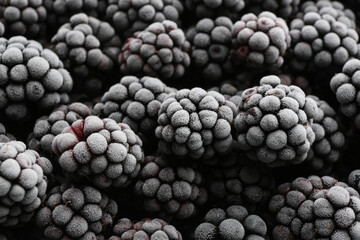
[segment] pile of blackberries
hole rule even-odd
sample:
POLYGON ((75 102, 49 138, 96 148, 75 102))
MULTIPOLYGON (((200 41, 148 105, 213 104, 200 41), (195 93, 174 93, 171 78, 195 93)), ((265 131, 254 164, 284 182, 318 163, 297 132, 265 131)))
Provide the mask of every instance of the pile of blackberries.
POLYGON ((8 0, 0 0, 0 240, 219 240, 360 240, 360 37, 360 0, 8 0))

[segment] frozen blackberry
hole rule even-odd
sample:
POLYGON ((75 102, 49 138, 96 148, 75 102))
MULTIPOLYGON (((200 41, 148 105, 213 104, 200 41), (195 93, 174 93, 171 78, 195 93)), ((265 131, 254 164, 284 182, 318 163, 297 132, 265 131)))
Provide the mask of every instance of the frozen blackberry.
POLYGON ((209 171, 210 187, 210 192, 212 196, 216 198, 216 203, 217 205, 221 204, 226 206, 235 205, 244 205, 251 213, 262 207, 266 206, 270 198, 275 187, 275 181, 271 169, 264 165, 248 161, 243 155, 233 152, 226 157, 222 157, 220 161, 209 171))
POLYGON ((190 64, 190 59, 189 55, 190 47, 190 43, 186 40, 184 32, 179 28, 175 22, 168 20, 164 20, 166 21, 153 23, 144 30, 139 32, 135 33, 133 37, 127 39, 123 46, 118 59, 120 66, 120 71, 125 75, 135 75, 140 77, 145 76, 157 77, 164 81, 166 80, 173 79, 172 80, 181 78, 184 74, 186 69, 190 64))
POLYGON ((213 208, 207 213, 205 217, 205 221, 198 226, 195 231, 194 238, 197 240, 251 240, 263 240, 268 239, 267 232, 267 226, 265 222, 262 218, 257 215, 249 215, 249 214, 246 208, 240 205, 234 205, 229 207, 225 210, 220 208, 213 208))
POLYGON ((25 120, 29 120, 34 116, 50 111, 59 104, 67 103, 69 100, 68 92, 72 90, 73 81, 68 71, 63 68, 63 64, 57 55, 48 49, 44 49, 40 43, 19 36, 8 39, 0 38, 0 79, 0 115, 7 118, 8 120, 17 122, 25 120))
POLYGON ((43 156, 50 158, 52 157, 52 142, 55 137, 61 133, 64 129, 68 127, 74 122, 79 119, 83 119, 90 115, 91 109, 85 105, 81 103, 76 102, 69 105, 62 105, 56 108, 50 115, 39 118, 36 122, 32 132, 27 138, 29 148, 34 150, 38 152, 43 156))
POLYGON ((189 156, 194 159, 205 158, 212 158, 216 153, 225 154, 230 150, 233 142, 233 138, 231 134, 231 127, 237 111, 235 104, 225 99, 223 95, 217 92, 213 91, 208 92, 201 88, 195 88, 191 89, 183 89, 174 94, 170 94, 166 100, 161 105, 158 120, 159 125, 156 129, 155 134, 159 141, 159 152, 163 154, 174 154, 178 156, 189 156))
POLYGON ((360 222, 358 221, 360 214, 360 203, 359 194, 355 189, 348 187, 345 183, 339 182, 334 178, 326 176, 321 178, 317 176, 311 176, 308 178, 297 178, 291 183, 285 183, 279 186, 277 191, 277 195, 274 195, 269 204, 269 209, 274 217, 274 226, 272 234, 274 240, 293 239, 305 240, 306 239, 331 239, 333 240, 356 239, 360 238, 360 222))
POLYGON ((241 10, 243 10, 245 6, 244 0, 184 0, 186 9, 191 13, 192 18, 195 14, 196 19, 200 19, 207 18, 216 19, 214 18, 224 16, 228 17, 234 21, 238 20, 242 16, 241 10))
POLYGON ((360 170, 358 169, 357 169, 353 171, 349 174, 348 179, 348 184, 352 187, 356 189, 358 192, 360 189, 360 170))
POLYGON ((234 74, 236 72, 235 67, 230 60, 229 56, 231 49, 233 23, 228 17, 219 17, 214 20, 208 18, 202 19, 193 27, 187 31, 187 38, 192 45, 191 60, 192 65, 196 71, 199 71, 203 80, 210 83, 218 81, 224 78, 225 76, 234 74))
POLYGON ((104 17, 107 6, 106 0, 44 0, 43 4, 47 11, 47 16, 46 20, 48 28, 48 32, 53 33, 52 37, 56 32, 63 24, 68 23, 71 17, 72 16, 78 13, 84 13, 88 15, 96 18, 100 18, 104 17))
POLYGON ((342 3, 338 1, 326 0, 319 0, 317 1, 307 1, 301 4, 301 8, 298 14, 300 15, 304 13, 311 12, 316 12, 323 16, 328 15, 331 17, 335 18, 335 20, 343 23, 349 28, 356 29, 356 21, 355 23, 356 18, 355 13, 350 9, 345 8, 345 7, 342 3))
POLYGON ((53 139, 52 146, 52 151, 59 156, 58 162, 63 171, 70 176, 72 176, 86 179, 91 182, 97 187, 101 188, 118 187, 125 187, 137 176, 140 170, 140 164, 144 159, 141 140, 131 129, 127 124, 120 123, 118 124, 112 119, 104 119, 94 116, 90 116, 82 120, 76 120, 71 126, 64 129, 62 133, 58 135, 53 139))
POLYGON ((151 24, 157 22, 161 22, 165 20, 170 20, 180 25, 180 18, 184 10, 183 6, 182 1, 178 0, 148 0, 144 1, 138 0, 130 0, 126 1, 120 0, 109 0, 105 18, 108 20, 124 40, 127 38, 132 36, 135 32, 144 30, 151 24))
POLYGON ((319 111, 315 101, 310 98, 306 98, 305 94, 299 87, 282 85, 280 79, 276 76, 273 75, 264 77, 260 81, 260 85, 246 90, 242 94, 242 101, 239 107, 239 113, 236 117, 234 125, 237 132, 237 142, 240 149, 246 152, 249 157, 253 159, 264 163, 272 167, 276 167, 291 164, 299 164, 305 160, 312 144, 315 139, 314 133, 308 121, 315 117, 319 111))
POLYGON ((1 211, 0 218, 0 226, 5 227, 14 226, 29 222, 32 218, 35 212, 40 206, 41 202, 45 196, 47 187, 47 180, 45 173, 52 172, 52 166, 49 160, 40 156, 36 151, 26 149, 26 145, 22 142, 18 141, 13 141, 6 143, 0 143, 0 207, 1 211))
MULTIPOLYGON (((0 2, 0 20, 4 25, 4 29, 0 26, 0 32, 4 33, 5 28, 6 30, 6 37, 10 37, 19 35, 24 36, 31 38, 37 38, 46 32, 46 24, 47 12, 43 4, 43 0, 5 0, 0 2)), ((44 0, 45 2, 48 0, 44 0)), ((1 36, 4 34, 0 34, 1 36)))
POLYGON ((352 118, 357 128, 360 129, 360 113, 359 109, 360 105, 360 92, 359 94, 360 86, 360 60, 356 59, 351 59, 345 63, 342 69, 342 72, 335 74, 331 80, 330 85, 332 91, 336 94, 336 98, 340 105, 341 112, 347 117, 352 118))
POLYGON ((80 187, 67 184, 63 184, 54 188, 49 192, 40 209, 37 213, 35 219, 37 226, 42 229, 45 239, 57 240, 68 239, 105 239, 103 235, 111 230, 113 223, 113 219, 118 211, 117 203, 98 190, 89 186, 80 187))
POLYGON ((274 14, 270 12, 263 12, 258 15, 251 13, 243 15, 239 21, 235 22, 232 32, 233 38, 233 49, 231 52, 231 58, 236 65, 243 65, 259 69, 266 69, 272 71, 278 70, 284 64, 284 57, 287 51, 290 46, 291 40, 288 27, 285 21, 281 18, 279 18, 274 14))
POLYGON ((269 11, 274 13, 280 17, 285 19, 289 18, 298 12, 300 3, 300 0, 245 0, 246 9, 248 12, 252 12, 256 14, 257 14, 263 11, 269 11))
POLYGON ((315 100, 320 110, 316 117, 313 120, 310 125, 314 132, 315 136, 315 141, 311 147, 307 157, 307 161, 309 161, 311 168, 317 172, 323 175, 332 173, 331 172, 333 164, 340 160, 341 154, 341 150, 344 146, 345 142, 345 138, 344 134, 340 130, 339 123, 337 122, 336 113, 332 107, 326 102, 321 100, 315 96, 310 95, 309 97, 315 100))
POLYGON ((14 136, 11 134, 7 133, 5 126, 1 123, 0 124, 0 142, 4 142, 4 143, 12 141, 15 141, 16 140, 14 136))
POLYGON ((143 201, 144 207, 147 212, 155 216, 170 219, 174 217, 180 219, 187 219, 196 215, 200 206, 206 203, 207 199, 207 192, 202 186, 203 182, 202 175, 198 171, 191 167, 179 166, 174 166, 170 165, 173 160, 171 157, 159 156, 160 157, 147 156, 144 161, 144 165, 140 172, 138 181, 136 183, 135 188, 135 192, 143 201))
MULTIPOLYGON (((335 8, 329 7, 319 8, 313 3, 305 2, 302 6, 303 11, 298 13, 296 18, 290 22, 290 33, 292 41, 289 59, 290 66, 293 70, 301 72, 306 71, 313 73, 319 70, 325 70, 331 73, 340 70, 344 63, 351 58, 356 56, 358 52, 358 48, 357 44, 359 37, 356 31, 343 22, 342 18, 338 18, 335 16, 337 12, 335 8)), ((318 3, 325 2, 329 1, 319 1, 318 3)))
POLYGON ((157 78, 147 77, 138 78, 133 76, 126 76, 121 79, 119 83, 114 85, 102 96, 101 101, 94 106, 93 114, 101 117, 114 119, 118 123, 122 122, 128 124, 131 128, 143 141, 145 147, 156 145, 156 138, 154 134, 156 126, 157 126, 158 112, 162 103, 169 93, 173 93, 175 91, 168 87, 157 78))
POLYGON ((183 239, 181 234, 174 226, 170 225, 163 220, 158 218, 152 219, 145 219, 139 222, 133 223, 130 219, 126 218, 121 218, 116 224, 113 228, 113 236, 108 239, 111 240, 130 240, 143 239, 166 240, 164 239, 173 240, 181 240, 183 239))
POLYGON ((107 73, 111 71, 117 60, 118 55, 120 51, 121 42, 115 31, 109 23, 101 21, 96 18, 88 16, 83 13, 79 13, 70 17, 70 23, 64 24, 58 31, 51 41, 54 46, 55 51, 64 62, 65 67, 76 77, 82 79, 86 78, 95 74, 95 72, 107 73))

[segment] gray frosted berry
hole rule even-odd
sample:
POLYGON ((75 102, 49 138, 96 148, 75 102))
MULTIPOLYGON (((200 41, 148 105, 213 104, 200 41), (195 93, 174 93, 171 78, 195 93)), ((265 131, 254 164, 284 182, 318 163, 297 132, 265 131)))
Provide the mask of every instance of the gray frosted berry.
POLYGON ((72 123, 72 125, 64 129, 61 134, 57 135, 52 142, 52 150, 58 157, 58 162, 63 171, 70 176, 82 179, 87 180, 99 188, 124 187, 130 184, 133 179, 140 173, 140 164, 143 160, 142 140, 135 134, 127 124, 117 123, 113 120, 108 118, 102 119, 96 116, 88 116, 84 120, 80 119, 72 123))
POLYGON ((237 145, 241 150, 246 151, 250 158, 264 163, 271 167, 275 167, 290 164, 299 164, 305 160, 315 139, 315 135, 310 124, 311 120, 316 117, 320 110, 313 99, 306 98, 305 94, 299 87, 292 85, 289 86, 281 84, 281 79, 274 75, 270 75, 262 78, 259 86, 247 89, 242 92, 241 99, 239 103, 239 112, 235 119, 234 126, 237 132, 237 145))
POLYGON ((44 49, 40 43, 33 40, 28 40, 20 35, 9 39, 0 39, 1 45, 0 70, 1 80, 0 97, 1 101, 0 106, 0 114, 9 120, 17 122, 21 122, 29 121, 41 114, 47 113, 60 104, 65 104, 69 102, 69 98, 68 94, 72 89, 73 81, 68 71, 63 68, 63 63, 56 54, 48 49, 44 49))
POLYGON ((101 76, 101 74, 96 75, 97 72, 101 72, 102 74, 109 73, 113 68, 117 60, 118 55, 120 51, 121 42, 112 26, 108 23, 87 15, 83 13, 79 13, 72 16, 69 23, 63 24, 51 41, 54 49, 64 63, 65 68, 69 70, 76 78, 83 79, 92 76, 101 76))
POLYGON ((115 201, 95 188, 88 186, 77 186, 69 184, 63 184, 53 188, 48 192, 43 204, 39 209, 35 218, 35 222, 39 229, 41 229, 43 236, 47 239, 103 239, 106 232, 111 230, 113 223, 113 219, 116 215, 118 211, 118 207, 115 201))
POLYGON ((359 231, 353 231, 353 227, 359 223, 355 216, 359 214, 358 204, 360 204, 359 194, 356 190, 337 180, 328 176, 321 177, 315 176, 311 176, 307 178, 297 178, 291 183, 284 183, 278 187, 277 194, 272 197, 269 204, 269 209, 275 222, 275 226, 272 235, 275 240, 287 238, 288 239, 316 239, 320 238, 335 239, 348 239, 342 237, 338 238, 339 233, 347 235, 351 234, 352 238, 349 239, 355 239, 359 237, 359 231), (312 229, 316 229, 316 231, 309 231, 312 229))
POLYGON ((267 225, 263 219, 256 215, 250 215, 245 207, 238 205, 232 205, 225 210, 220 208, 214 208, 209 211, 205 216, 204 222, 197 226, 193 237, 197 240, 220 239, 232 239, 236 240, 251 239, 264 240, 268 238, 267 233, 267 225))
POLYGON ((178 219, 186 219, 194 217, 197 213, 200 206, 204 205, 207 201, 207 192, 203 186, 203 179, 201 173, 194 168, 183 166, 172 166, 170 157, 163 156, 155 157, 149 156, 145 158, 144 164, 140 172, 139 177, 135 185, 135 193, 142 200, 145 210, 150 214, 167 219, 177 218, 178 219))
POLYGON ((289 29, 285 21, 274 14, 266 11, 257 15, 250 13, 243 15, 241 19, 235 23, 232 31, 233 41, 232 50, 230 53, 231 58, 234 63, 241 66, 246 66, 258 69, 266 69, 272 71, 279 69, 284 64, 284 57, 287 51, 290 47, 291 39, 289 32, 289 29))
POLYGON ((159 126, 155 129, 155 134, 159 140, 159 150, 161 153, 170 154, 172 153, 178 156, 189 156, 194 159, 204 158, 208 159, 214 156, 215 153, 225 154, 231 149, 233 141, 231 133, 231 125, 237 110, 234 104, 230 101, 226 100, 224 96, 217 92, 213 91, 208 92, 201 88, 195 88, 191 89, 183 89, 174 94, 170 94, 162 104, 159 113, 158 122, 159 126))
POLYGON ((40 156, 36 151, 26 149, 26 145, 22 142, 18 141, 11 141, 6 143, 2 142, 0 144, 0 205, 1 212, 0 225, 3 227, 8 227, 19 226, 30 221, 34 215, 35 211, 39 208, 41 203, 45 196, 48 184, 47 173, 52 171, 52 166, 49 160, 40 156), (42 168, 47 165, 50 168, 42 168))
POLYGON ((164 81, 178 79, 182 77, 190 64, 190 58, 189 54, 190 50, 190 43, 186 40, 184 32, 179 28, 176 23, 170 20, 164 20, 164 21, 151 24, 145 29, 136 33, 131 37, 127 39, 122 48, 118 58, 121 73, 125 75, 134 75, 140 77, 144 76, 157 77, 164 81))

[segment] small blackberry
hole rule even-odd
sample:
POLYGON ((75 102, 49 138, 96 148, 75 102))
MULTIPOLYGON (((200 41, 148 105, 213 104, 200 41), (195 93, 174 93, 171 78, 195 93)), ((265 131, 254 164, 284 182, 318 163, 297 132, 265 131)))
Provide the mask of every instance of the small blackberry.
POLYGON ((116 224, 113 228, 113 236, 110 237, 109 240, 128 240, 143 239, 166 240, 164 239, 173 240, 181 240, 183 239, 181 234, 174 226, 170 225, 163 220, 158 218, 152 219, 145 219, 139 222, 133 223, 130 219, 126 218, 121 218, 116 224))
POLYGON ((5 227, 15 226, 29 222, 32 218, 35 212, 40 206, 41 202, 45 196, 47 187, 47 179, 45 174, 52 170, 52 166, 48 159, 40 157, 36 151, 26 149, 26 145, 22 142, 18 141, 13 141, 6 143, 0 143, 0 207, 1 211, 0 218, 0 226, 5 227))
POLYGON ((276 167, 291 164, 299 164, 305 160, 312 144, 315 140, 315 136, 309 122, 313 118, 318 114, 319 110, 314 100, 306 97, 305 93, 297 86, 290 86, 282 85, 280 79, 276 76, 273 75, 264 77, 260 81, 260 86, 255 87, 245 90, 242 94, 242 101, 239 107, 239 113, 236 117, 234 125, 237 132, 237 143, 241 150, 246 151, 248 156, 253 159, 264 163, 272 167, 276 167))
POLYGON ((210 91, 215 91, 221 94, 225 97, 225 99, 235 104, 236 108, 238 108, 242 101, 242 94, 243 90, 247 88, 241 84, 238 84, 238 82, 230 81, 226 81, 221 84, 220 83, 220 87, 215 87, 208 89, 208 93, 210 91))
POLYGON ((131 129, 127 124, 117 123, 111 119, 101 119, 95 116, 90 116, 82 120, 75 121, 71 126, 64 129, 62 133, 58 135, 53 139, 52 146, 52 151, 59 157, 58 161, 60 166, 69 177, 77 177, 81 179, 86 179, 99 188, 122 187, 129 185, 133 178, 137 176, 140 170, 140 164, 143 160, 143 156, 142 143, 140 139, 131 129))
POLYGON ((282 18, 287 19, 291 17, 298 12, 300 3, 300 0, 285 0, 287 1, 281 0, 245 0, 246 5, 246 9, 248 12, 252 12, 256 14, 258 14, 263 11, 269 11, 274 13, 278 16, 282 18))
POLYGON ((242 14, 241 10, 243 10, 245 6, 245 1, 243 0, 189 0, 185 0, 185 6, 187 10, 193 16, 197 19, 209 18, 214 19, 218 17, 224 16, 229 18, 235 21, 240 18, 242 14))
POLYGON ((195 231, 194 238, 197 240, 210 240, 214 239, 219 240, 263 240, 268 239, 267 232, 267 226, 263 219, 257 215, 250 215, 245 207, 238 205, 233 205, 224 210, 220 208, 213 208, 207 213, 205 217, 205 221, 198 226, 195 231))
POLYGON ((285 183, 279 186, 277 191, 277 195, 274 195, 269 204, 269 211, 273 214, 275 223, 272 234, 274 240, 293 239, 305 240, 306 239, 331 239, 333 240, 356 239, 360 238, 360 222, 358 221, 360 212, 360 203, 359 194, 355 189, 348 187, 345 183, 339 182, 334 178, 326 176, 321 178, 317 176, 311 176, 308 178, 297 178, 291 183, 285 183))
POLYGON ((109 0, 105 18, 109 22, 113 25, 115 29, 120 35, 123 40, 124 40, 132 36, 135 32, 144 30, 153 23, 157 22, 161 22, 165 20, 170 20, 180 25, 180 18, 184 10, 183 4, 181 0, 153 0, 149 1, 133 0, 129 0, 125 2, 122 0, 109 0))
POLYGON ((231 50, 232 34, 233 23, 228 17, 219 17, 214 20, 208 18, 202 19, 193 27, 188 30, 186 35, 188 40, 192 44, 191 61, 192 65, 196 71, 199 71, 203 80, 211 83, 216 82, 228 75, 231 75, 235 73, 235 67, 230 60, 229 54, 231 50))
POLYGON ((165 81, 170 79, 172 80, 181 78, 184 74, 186 69, 190 64, 190 59, 189 55, 190 47, 190 43, 186 40, 184 32, 173 21, 165 20, 166 21, 150 24, 145 30, 135 33, 133 37, 128 38, 124 44, 118 59, 121 73, 125 75, 135 75, 139 77, 146 76, 157 77, 165 81))
POLYGON ((43 4, 47 11, 47 15, 46 20, 48 28, 48 35, 53 36, 60 27, 64 24, 68 23, 71 17, 72 16, 78 13, 84 13, 90 16, 97 18, 103 18, 108 4, 106 0, 43 0, 44 2, 43 4))
POLYGON ((266 69, 272 71, 278 70, 284 64, 284 57, 287 51, 290 46, 291 40, 288 27, 285 21, 281 18, 279 18, 274 14, 270 12, 261 12, 258 16, 252 13, 246 14, 242 16, 240 21, 235 22, 232 32, 233 36, 233 49, 230 54, 231 58, 236 65, 243 65, 260 69, 266 69))
POLYGON ((338 12, 332 7, 317 8, 314 3, 306 2, 302 6, 303 11, 298 13, 296 18, 292 20, 289 26, 292 43, 289 57, 290 67, 294 70, 300 72, 307 71, 310 73, 315 73, 320 69, 332 73, 338 71, 347 60, 357 55, 358 51, 357 44, 359 37, 356 31, 345 24, 330 13, 336 14, 338 12))
POLYGON ((267 204, 275 187, 275 181, 270 168, 259 163, 254 163, 246 159, 246 157, 233 151, 232 153, 222 158, 209 172, 210 185, 209 186, 211 195, 216 198, 215 204, 222 204, 219 206, 241 205, 246 207, 250 212, 254 212, 267 204))
POLYGON ((62 105, 56 108, 50 115, 41 117, 37 120, 33 129, 33 132, 29 135, 27 140, 29 148, 34 150, 38 152, 43 156, 50 158, 52 158, 52 143, 54 138, 61 133, 64 129, 68 127, 74 122, 79 119, 83 119, 90 115, 91 111, 87 106, 81 103, 76 102, 69 105, 62 105))
POLYGON ((94 75, 96 76, 95 72, 109 73, 113 68, 117 60, 118 55, 120 51, 121 42, 115 31, 109 23, 101 21, 96 18, 87 15, 83 13, 79 13, 70 17, 70 22, 62 26, 51 40, 54 50, 63 61, 66 68, 76 77, 80 79, 84 79, 94 75))
POLYGON ((180 219, 187 219, 195 216, 199 209, 197 208, 206 203, 207 199, 207 192, 202 186, 203 182, 202 175, 196 170, 191 167, 173 166, 171 164, 173 159, 163 156, 156 157, 150 156, 146 156, 144 163, 135 186, 135 192, 142 200, 146 211, 153 215, 167 219, 170 219, 174 217, 180 219))
MULTIPOLYGON (((316 1, 307 1, 302 3, 299 15, 303 13, 312 12, 316 12, 323 16, 328 15, 330 15, 330 18, 333 17, 337 21, 344 23, 348 28, 356 29, 356 23, 355 21, 356 17, 354 12, 350 9, 345 8, 345 7, 342 3, 338 1, 328 0, 320 0, 316 1)), ((329 16, 326 16, 326 18, 329 18, 329 16)))
MULTIPOLYGON (((25 36, 31 38, 38 38, 42 36, 46 31, 46 23, 47 13, 46 9, 43 5, 43 0, 24 0, 20 1, 12 0, 5 0, 0 2, 0 20, 5 27, 0 27, 1 37, 5 31, 6 37, 11 37, 20 35, 25 36)), ((45 2, 48 0, 44 0, 45 2)))
POLYGON ((334 163, 338 162, 341 156, 341 150, 344 146, 345 142, 345 136, 340 130, 339 124, 336 119, 336 113, 332 107, 326 102, 321 100, 315 96, 310 95, 309 97, 315 100, 320 110, 318 115, 314 118, 310 125, 314 132, 315 136, 315 141, 311 147, 307 157, 306 161, 308 161, 312 169, 319 173, 326 174, 330 174, 332 167, 334 163))
POLYGON ((105 239, 104 235, 111 230, 113 223, 113 218, 116 216, 118 209, 116 202, 109 198, 104 194, 92 187, 88 186, 79 187, 67 184, 63 184, 54 188, 48 192, 47 196, 40 210, 37 212, 35 220, 37 225, 43 232, 45 239, 59 240, 66 239, 105 239))
POLYGON ((194 159, 203 158, 212 158, 216 153, 225 154, 230 150, 233 142, 233 138, 231 134, 231 128, 236 112, 236 106, 231 102, 226 100, 224 96, 217 92, 213 91, 208 92, 201 88, 194 88, 192 89, 183 89, 174 94, 170 94, 166 100, 161 105, 158 121, 159 126, 156 129, 155 134, 159 141, 159 152, 165 154, 174 154, 178 156, 189 156, 194 159))
POLYGON ((0 43, 1 47, 0 51, 1 55, 0 60, 0 114, 9 120, 18 122, 28 120, 39 114, 50 111, 59 104, 66 104, 69 100, 68 92, 72 89, 73 81, 68 71, 63 68, 63 64, 57 55, 48 49, 44 49, 40 43, 20 36, 8 39, 0 38, 0 43))
POLYGON ((131 128, 144 142, 144 146, 153 148, 154 144, 156 146, 157 141, 154 133, 157 125, 158 114, 161 104, 165 99, 169 93, 173 93, 175 91, 168 87, 157 78, 147 77, 138 78, 133 76, 125 76, 120 81, 120 83, 114 85, 102 96, 101 101, 94 106, 93 114, 105 118, 110 118, 119 123, 127 123, 131 128))
POLYGON ((359 109, 360 105, 360 100, 358 96, 360 87, 360 60, 356 59, 351 59, 345 63, 340 73, 335 74, 331 80, 330 85, 332 91, 336 94, 336 98, 340 105, 340 109, 343 114, 347 117, 351 118, 354 122, 356 127, 360 130, 360 113, 359 109))

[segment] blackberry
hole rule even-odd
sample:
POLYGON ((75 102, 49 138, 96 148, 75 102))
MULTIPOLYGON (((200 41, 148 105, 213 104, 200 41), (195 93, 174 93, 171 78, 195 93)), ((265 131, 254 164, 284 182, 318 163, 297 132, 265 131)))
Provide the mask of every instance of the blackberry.
POLYGON ((8 39, 0 38, 0 43, 1 47, 0 52, 1 56, 0 61, 0 73, 1 77, 0 86, 0 115, 7 118, 8 120, 17 122, 30 120, 35 115, 50 111, 59 104, 63 104, 69 102, 68 92, 70 92, 73 84, 72 79, 68 71, 63 68, 63 64, 57 55, 48 49, 44 49, 40 43, 19 36, 8 39))
POLYGON ((360 78, 360 60, 356 59, 351 59, 345 63, 340 73, 335 74, 331 80, 330 84, 331 90, 335 93, 337 101, 340 103, 340 109, 343 114, 347 117, 351 118, 354 122, 356 127, 360 130, 360 113, 359 109, 360 103, 360 99, 358 98, 360 86, 359 80, 360 78))
POLYGON ((47 179, 44 173, 52 170, 52 166, 48 159, 39 156, 39 154, 35 151, 26 149, 26 145, 22 142, 18 141, 12 141, 7 143, 0 143, 0 207, 1 211, 0 218, 0 226, 4 227, 17 226, 29 222, 32 218, 35 212, 40 206, 41 202, 45 196, 47 188, 47 179))
POLYGON ((354 188, 358 191, 360 190, 360 171, 359 169, 355 169, 357 170, 353 170, 349 175, 348 178, 348 182, 350 186, 354 188))
POLYGON ((169 157, 161 156, 158 157, 148 156, 145 159, 144 163, 135 186, 135 193, 143 200, 143 204, 147 212, 153 215, 167 219, 170 219, 174 217, 180 219, 186 219, 196 216, 199 207, 207 202, 207 191, 202 187, 203 181, 201 173, 192 167, 180 166, 172 166, 171 164, 173 160, 169 157))
POLYGON ((334 178, 326 176, 324 177, 312 176, 308 178, 297 178, 291 183, 285 183, 279 186, 277 191, 277 195, 274 195, 269 204, 269 209, 275 219, 275 226, 272 233, 274 240, 291 239, 330 239, 334 240, 347 239, 356 239, 360 237, 360 223, 358 219, 360 212, 359 204, 360 204, 359 194, 355 189, 348 187, 345 183, 339 182, 334 178))
POLYGON ((82 13, 71 16, 70 22, 61 27, 51 41, 54 46, 54 50, 63 61, 66 68, 76 77, 80 79, 84 79, 94 75, 96 72, 105 73, 110 72, 113 68, 120 50, 121 42, 115 31, 109 23, 101 21, 95 18, 82 13))
POLYGON ((116 224, 113 228, 113 236, 110 237, 109 240, 119 240, 142 239, 157 239, 161 240, 166 239, 177 240, 181 240, 183 239, 181 234, 174 226, 170 225, 163 220, 158 218, 152 219, 145 219, 141 221, 134 223, 128 218, 121 218, 116 224))
POLYGON ((178 0, 155 0, 149 1, 133 0, 129 0, 125 2, 122 0, 109 0, 105 18, 109 22, 113 25, 116 31, 120 34, 121 38, 125 40, 130 37, 136 32, 145 30, 150 24, 157 22, 161 22, 165 20, 170 20, 180 25, 180 18, 184 10, 182 1, 178 0))
POLYGON ((317 8, 314 3, 306 2, 302 6, 303 11, 298 13, 296 18, 290 22, 290 33, 292 40, 291 48, 289 57, 290 67, 295 71, 302 72, 306 70, 309 73, 313 73, 319 70, 323 70, 331 73, 340 69, 347 60, 357 55, 358 51, 357 44, 359 37, 356 31, 345 24, 339 19, 332 15, 338 12, 332 7, 317 8))
POLYGON ((98 190, 89 186, 84 186, 80 187, 68 184, 64 184, 55 187, 49 192, 40 209, 37 213, 35 219, 37 225, 43 232, 45 239, 50 239, 54 240, 61 239, 105 239, 104 235, 111 230, 113 223, 113 218, 117 214, 118 208, 116 202, 109 198, 98 190))
POLYGON ((54 138, 61 133, 64 129, 68 127, 74 122, 79 119, 83 119, 90 115, 91 109, 85 105, 81 103, 76 102, 69 105, 62 105, 56 108, 50 115, 41 117, 37 120, 33 129, 33 132, 29 135, 27 140, 29 148, 35 150, 43 156, 50 158, 52 158, 52 143, 54 138))
MULTIPOLYGON (((31 38, 38 38, 43 35, 46 31, 46 24, 47 12, 43 4, 43 0, 31 0, 25 1, 5 0, 0 2, 0 20, 5 27, 0 27, 1 37, 5 33, 7 37, 17 36, 18 35, 25 36, 31 38)), ((45 2, 48 0, 44 0, 45 2)))
POLYGON ((5 126, 1 123, 0 124, 0 142, 4 142, 5 143, 7 142, 14 141, 16 140, 14 136, 6 131, 6 130, 5 126))
POLYGON ((228 1, 222 0, 217 1, 215 0, 185 0, 185 6, 187 10, 193 16, 197 19, 209 18, 214 19, 218 17, 224 16, 228 17, 234 21, 240 18, 242 14, 240 10, 243 10, 245 6, 245 0, 232 0, 228 1))
POLYGON ((140 139, 131 129, 127 124, 117 123, 111 119, 101 119, 95 116, 90 116, 82 120, 75 121, 71 126, 64 129, 62 133, 58 135, 53 139, 52 146, 52 151, 59 157, 58 161, 60 166, 63 170, 69 176, 77 177, 81 179, 86 179, 99 188, 122 187, 129 185, 133 178, 137 176, 140 170, 140 164, 143 160, 143 156, 142 143, 140 139))
POLYGON ((342 3, 338 1, 326 0, 319 0, 315 2, 313 1, 307 1, 301 4, 301 7, 299 15, 303 13, 312 12, 316 12, 323 16, 328 15, 331 17, 335 18, 335 20, 343 23, 349 28, 356 29, 356 21, 355 23, 356 18, 355 13, 350 9, 345 8, 345 7, 342 3))
POLYGON ((229 54, 231 50, 232 34, 233 23, 228 17, 219 17, 214 20, 208 18, 202 19, 193 27, 187 31, 187 38, 192 45, 191 60, 192 65, 194 66, 196 71, 199 71, 203 80, 210 83, 219 81, 227 75, 231 75, 235 72, 235 67, 230 60, 229 54))
POLYGON ((340 130, 339 123, 337 122, 336 113, 332 107, 326 102, 321 100, 315 96, 310 95, 309 97, 315 100, 320 110, 320 114, 319 114, 314 118, 312 123, 310 124, 315 134, 315 141, 310 150, 308 154, 307 159, 312 169, 319 173, 326 174, 330 174, 332 167, 334 163, 338 162, 341 156, 341 150, 344 146, 345 142, 345 138, 344 134, 340 130))
POLYGON ((188 156, 194 159, 205 158, 212 158, 216 153, 225 154, 230 150, 233 142, 233 138, 231 134, 231 128, 236 112, 236 106, 231 102, 226 100, 224 96, 217 92, 213 91, 208 92, 201 88, 194 88, 192 89, 183 89, 174 94, 170 94, 166 100, 161 105, 158 121, 159 126, 155 129, 155 134, 159 141, 159 152, 163 154, 174 154, 178 156, 188 156))
POLYGON ((105 14, 106 9, 108 5, 106 0, 44 0, 43 4, 47 11, 47 16, 46 20, 48 28, 49 35, 53 36, 60 27, 64 24, 68 23, 71 17, 72 16, 79 13, 84 13, 90 16, 97 18, 103 18, 105 14))
POLYGON ((246 9, 248 12, 252 12, 256 14, 257 14, 263 11, 269 11, 274 13, 278 16, 282 18, 287 19, 291 17, 297 13, 299 9, 300 1, 301 0, 285 0, 287 1, 281 0, 245 0, 246 4, 246 9))
POLYGON ((205 221, 198 226, 195 231, 194 238, 197 240, 208 240, 212 239, 221 240, 242 240, 249 239, 263 240, 268 239, 267 232, 267 226, 263 219, 257 215, 249 215, 249 214, 246 208, 240 205, 232 205, 225 210, 220 208, 213 208, 207 213, 205 217, 205 221))
POLYGON ((291 40, 288 27, 285 21, 274 14, 270 12, 263 12, 258 15, 251 13, 246 14, 242 16, 240 21, 235 22, 232 33, 233 35, 233 49, 230 54, 231 58, 236 65, 243 65, 254 68, 261 69, 266 69, 270 71, 278 70, 284 64, 284 57, 287 51, 290 46, 291 40))
POLYGON ((131 128, 143 141, 145 146, 153 147, 157 141, 154 134, 156 126, 157 126, 158 112, 162 103, 169 93, 173 93, 175 91, 168 87, 157 78, 147 77, 138 78, 133 76, 126 76, 121 79, 119 83, 114 85, 102 96, 101 101, 94 106, 93 114, 103 118, 105 117, 113 119, 118 123, 122 122, 128 124, 131 128))
POLYGON ((227 206, 234 205, 241 205, 246 207, 251 213, 266 205, 271 197, 273 191, 275 187, 275 181, 270 168, 262 164, 249 161, 242 155, 235 152, 233 152, 226 157, 222 157, 220 161, 209 171, 209 179, 211 179, 209 187, 211 195, 216 198, 215 203, 227 206))
POLYGON ((185 70, 190 64, 190 59, 189 55, 190 47, 190 43, 186 40, 184 32, 173 21, 165 20, 166 21, 150 24, 145 30, 135 33, 133 37, 128 38, 124 44, 118 59, 120 66, 120 70, 123 75, 135 75, 139 77, 146 76, 157 77, 165 81, 171 79, 173 80, 181 78, 184 74, 185 70))
POLYGON ((320 112, 314 100, 306 97, 305 93, 298 86, 288 86, 280 84, 280 80, 277 76, 271 75, 261 78, 260 85, 246 90, 242 94, 242 101, 239 108, 239 113, 236 117, 234 125, 237 132, 237 142, 240 149, 246 152, 249 157, 264 163, 271 167, 283 166, 289 164, 299 164, 305 160, 312 144, 316 138, 309 121, 313 118, 320 112))

